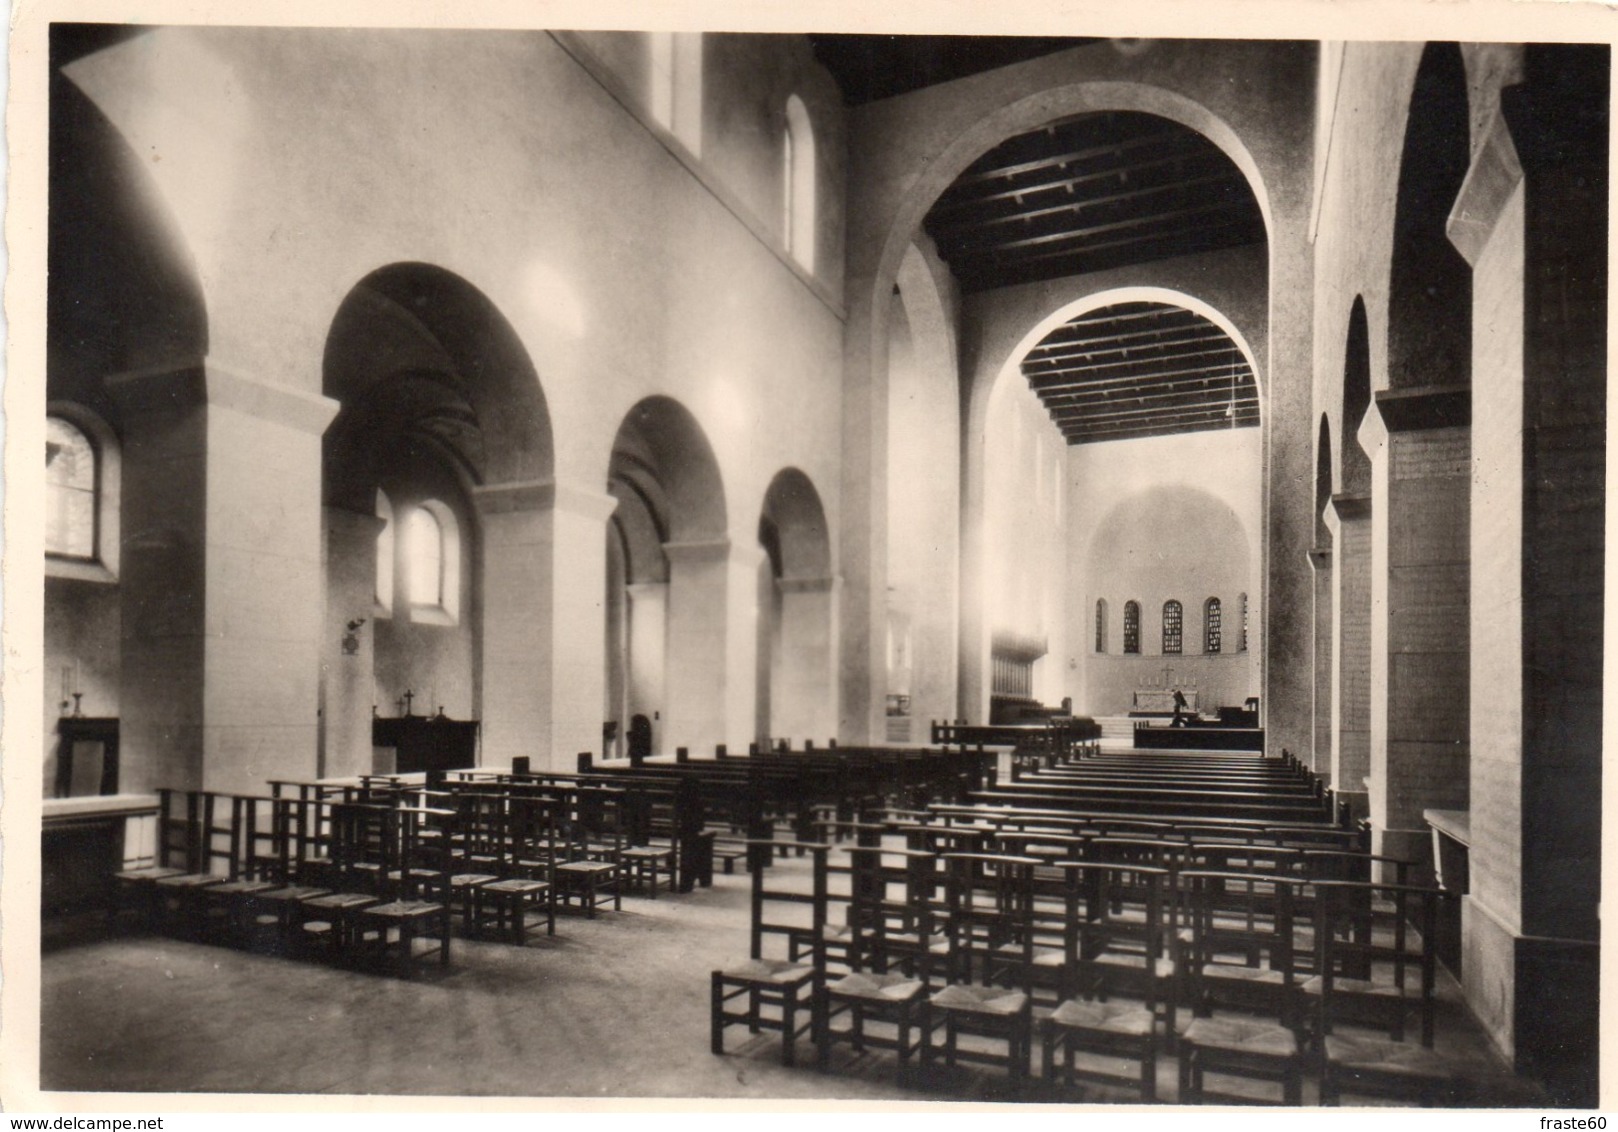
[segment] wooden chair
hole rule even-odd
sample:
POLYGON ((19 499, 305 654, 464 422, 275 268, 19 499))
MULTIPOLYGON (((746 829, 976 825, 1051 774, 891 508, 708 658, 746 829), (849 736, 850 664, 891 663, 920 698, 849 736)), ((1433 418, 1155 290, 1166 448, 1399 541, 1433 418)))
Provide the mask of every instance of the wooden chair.
POLYGON ((575 899, 591 920, 606 897, 610 894, 614 911, 621 910, 622 880, 622 840, 613 805, 612 792, 581 788, 575 798, 575 814, 559 837, 560 860, 555 867, 556 895, 559 904, 570 907, 575 899))
POLYGON ((273 834, 273 799, 266 796, 235 795, 228 798, 232 810, 229 860, 227 877, 223 882, 200 890, 207 919, 217 917, 223 921, 220 933, 226 941, 243 945, 251 945, 253 917, 257 907, 256 896, 279 887, 275 871, 276 855, 273 834))
POLYGON ((747 960, 711 972, 711 1052, 724 1055, 724 1032, 731 1024, 745 1024, 752 1034, 767 1030, 781 1033, 781 1063, 794 1065, 796 1039, 817 1032, 816 1007, 824 971, 824 952, 820 940, 826 917, 828 845, 824 843, 780 842, 768 838, 748 841, 752 879, 751 900, 750 954, 747 960), (812 863, 812 881, 809 893, 785 887, 770 889, 766 880, 776 853, 783 848, 809 853, 812 863), (807 961, 766 957, 765 942, 769 936, 797 937, 806 930, 812 952, 807 961), (768 919, 776 905, 808 906, 808 925, 768 919), (737 999, 745 1000, 742 1010, 727 1009, 737 999))
POLYGON ((1315 882, 1315 975, 1303 984, 1303 994, 1311 1001, 1319 1035, 1328 1036, 1339 1018, 1386 1029, 1391 1040, 1402 1042, 1411 1013, 1418 1017, 1422 1045, 1430 1049, 1434 1041, 1437 901, 1446 895, 1440 889, 1394 883, 1338 881, 1315 882))
MULTIPOLYGON (((933 855, 866 844, 843 849, 853 859, 847 937, 839 937, 851 970, 835 979, 823 975, 816 1009, 821 1068, 828 1067, 834 1043, 845 1040, 859 1052, 869 1047, 890 1050, 897 1055, 899 1080, 906 1080, 912 1058, 919 1054, 927 1007, 927 988, 933 960, 947 958, 947 940, 942 941, 942 951, 932 947, 933 855), (874 1022, 893 1032, 874 1033, 867 1027, 874 1022), (836 1025, 846 1017, 847 1027, 836 1025)), ((819 950, 822 967, 829 960, 830 942, 819 950)))
POLYGON ((501 827, 500 850, 494 865, 500 876, 481 885, 473 895, 474 921, 480 923, 492 920, 496 932, 520 947, 527 943, 529 911, 538 910, 544 915, 547 935, 555 936, 555 837, 553 811, 531 799, 511 798, 505 800, 501 827))
POLYGON ((356 957, 361 939, 360 912, 382 901, 388 874, 397 867, 399 811, 392 806, 366 803, 338 803, 331 807, 330 851, 333 889, 299 899, 291 923, 298 943, 293 946, 318 950, 333 961, 356 957))
POLYGON ((922 1063, 928 1066, 934 1059, 934 1035, 939 1027, 944 1028, 943 1058, 952 1069, 961 1060, 1005 1068, 1012 1082, 1021 1082, 1029 1075, 1032 1041, 1032 992, 1034 948, 1033 870, 1039 863, 1036 859, 986 854, 945 854, 949 949, 947 984, 930 995, 922 1041, 922 1063), (1005 1054, 960 1048, 958 1038, 964 1034, 1005 1042, 1005 1054), (991 955, 996 959, 995 971, 1010 983, 1010 987, 971 983, 972 971, 978 968, 987 979, 991 955))
POLYGON ((394 868, 382 871, 385 879, 381 900, 359 907, 359 933, 368 953, 385 962, 391 960, 400 971, 410 971, 418 957, 414 946, 417 940, 436 941, 436 946, 429 946, 425 956, 437 956, 440 966, 448 966, 450 955, 450 909, 446 902, 419 899, 422 874, 445 875, 432 865, 440 864, 438 844, 429 845, 424 851, 421 831, 435 816, 424 808, 408 806, 384 810, 383 835, 389 839, 394 868))
MULTIPOLYGON (((1255 1103, 1253 1097, 1210 1093, 1204 1080, 1208 1072, 1278 1083, 1281 1090, 1280 1103, 1291 1106, 1302 1104, 1302 1082, 1307 1062, 1307 1046, 1301 1037, 1302 1019, 1295 985, 1292 905, 1293 877, 1273 880, 1277 909, 1267 952, 1284 965, 1275 993, 1263 1000, 1272 1009, 1268 1014, 1244 1015, 1229 1012, 1194 1017, 1178 1038, 1180 1096, 1182 1103, 1200 1103, 1210 1098, 1228 1102, 1255 1103)), ((1188 902, 1192 933, 1187 955, 1188 981, 1193 988, 1206 985, 1205 958, 1213 952, 1213 913, 1228 883, 1244 880, 1246 875, 1189 870, 1177 879, 1191 893, 1188 902)))
POLYGON ((159 926, 161 905, 157 885, 159 881, 195 872, 199 865, 200 833, 197 820, 195 795, 168 789, 160 789, 154 861, 152 865, 114 873, 114 902, 109 911, 109 927, 115 927, 124 914, 130 914, 142 930, 154 930, 159 926))
MULTIPOLYGON (((1066 878, 1067 935, 1062 1002, 1041 1024, 1044 1079, 1056 1083, 1059 1058, 1062 1082, 1071 1085, 1076 1077, 1106 1084, 1138 1086, 1142 1101, 1153 1104, 1157 1096, 1157 1005, 1164 982, 1160 976, 1165 940, 1169 934, 1165 918, 1173 876, 1167 869, 1073 861, 1062 865, 1066 878), (1097 961, 1123 939, 1109 928, 1108 913, 1112 905, 1111 888, 1124 880, 1144 886, 1146 894, 1139 947, 1123 951, 1115 963, 1103 965, 1097 961), (1076 1065, 1075 1053, 1080 1052, 1133 1062, 1135 1071, 1127 1075, 1076 1065), (1128 978, 1129 956, 1140 966, 1138 977, 1128 978), (1125 984, 1133 991, 1133 997, 1116 997, 1125 984)), ((1174 1015, 1171 1007, 1166 1012, 1165 1033, 1172 1030, 1174 1015)))

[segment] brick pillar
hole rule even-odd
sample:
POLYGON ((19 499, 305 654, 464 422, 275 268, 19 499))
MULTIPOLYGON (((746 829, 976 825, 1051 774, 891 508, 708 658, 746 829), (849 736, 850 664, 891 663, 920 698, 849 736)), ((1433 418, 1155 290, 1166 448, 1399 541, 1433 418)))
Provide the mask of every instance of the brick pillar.
POLYGON ((1314 581, 1314 670, 1313 697, 1313 744, 1308 763, 1310 770, 1334 785, 1332 751, 1332 690, 1333 686, 1332 649, 1334 578, 1331 546, 1312 548, 1308 555, 1314 581))
POLYGON ((1366 780, 1370 768, 1372 593, 1372 509, 1370 496, 1355 494, 1334 495, 1324 515, 1332 535, 1334 552, 1331 646, 1331 780, 1341 799, 1348 802, 1356 820, 1369 814, 1366 780))
POLYGON ((1423 820, 1423 809, 1466 809, 1468 795, 1470 588, 1469 560, 1470 388, 1451 385, 1379 391, 1361 429, 1361 441, 1372 454, 1376 569, 1372 579, 1373 639, 1370 805, 1376 851, 1430 862, 1431 835, 1423 820))
POLYGON ((312 777, 317 771, 319 666, 341 643, 323 636, 321 436, 337 408, 325 398, 246 378, 212 364, 185 371, 123 374, 107 380, 124 425, 122 493, 121 789, 137 792, 161 786, 261 793, 271 777, 312 777))
POLYGON ((1607 48, 1526 48, 1527 82, 1507 90, 1485 129, 1450 224, 1450 238, 1474 266, 1474 410, 1472 680, 1478 693, 1471 721, 1470 891, 1463 901, 1463 984, 1470 1007, 1518 1070, 1543 1080, 1556 1104, 1594 1107, 1599 1056, 1601 834, 1607 271, 1607 48))

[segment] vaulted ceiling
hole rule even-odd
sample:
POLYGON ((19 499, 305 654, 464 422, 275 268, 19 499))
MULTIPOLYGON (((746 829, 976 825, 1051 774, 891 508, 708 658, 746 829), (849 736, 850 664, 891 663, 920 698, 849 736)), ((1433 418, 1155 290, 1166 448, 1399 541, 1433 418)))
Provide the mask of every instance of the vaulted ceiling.
POLYGON ((1020 368, 1070 444, 1255 426, 1260 422, 1257 390, 1252 370, 1232 339, 1217 325, 1194 311, 1161 303, 1129 302, 1091 310, 1056 328, 1028 352, 1020 368))

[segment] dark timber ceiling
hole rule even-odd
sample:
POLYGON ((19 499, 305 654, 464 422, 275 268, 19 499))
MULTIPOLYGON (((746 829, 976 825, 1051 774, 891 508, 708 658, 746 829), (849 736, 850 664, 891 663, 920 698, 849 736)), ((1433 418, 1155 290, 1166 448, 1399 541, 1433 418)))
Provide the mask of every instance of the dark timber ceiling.
POLYGON ((1224 331, 1198 313, 1161 303, 1129 302, 1092 310, 1063 324, 1029 351, 1020 368, 1070 444, 1257 426, 1259 415, 1255 380, 1244 356, 1224 331))
POLYGON ((830 72, 842 92, 844 103, 852 107, 931 86, 1092 42, 1092 38, 991 36, 813 34, 809 37, 817 60, 830 72))
POLYGON ((1263 219, 1244 177, 1225 154, 1202 135, 1162 118, 1142 113, 1117 112, 1080 115, 1006 140, 972 164, 934 204, 923 223, 966 293, 1126 266, 1260 242, 1265 234, 1263 219))

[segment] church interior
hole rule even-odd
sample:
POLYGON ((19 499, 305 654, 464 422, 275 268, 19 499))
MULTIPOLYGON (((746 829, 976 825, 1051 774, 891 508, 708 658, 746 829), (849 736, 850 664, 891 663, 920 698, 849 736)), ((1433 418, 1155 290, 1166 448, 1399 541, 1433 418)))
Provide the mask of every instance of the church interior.
POLYGON ((46 381, 19 403, 46 423, 45 527, 8 538, 43 564, 39 1089, 74 1091, 1327 1104, 1596 1105, 1599 1052, 1609 48, 1591 44, 54 24, 34 72, 12 75, 49 113, 48 226, 36 284, 46 381))

